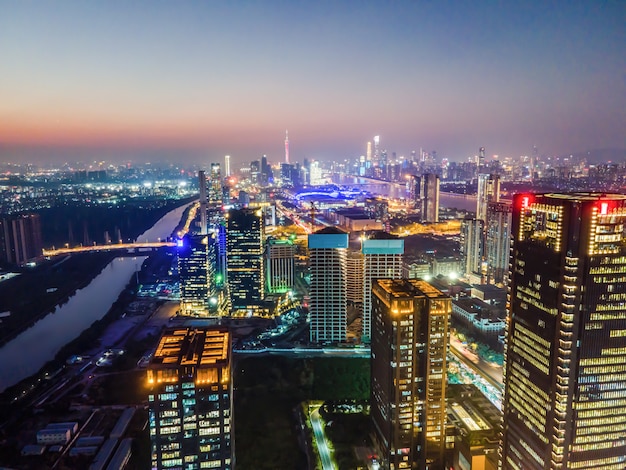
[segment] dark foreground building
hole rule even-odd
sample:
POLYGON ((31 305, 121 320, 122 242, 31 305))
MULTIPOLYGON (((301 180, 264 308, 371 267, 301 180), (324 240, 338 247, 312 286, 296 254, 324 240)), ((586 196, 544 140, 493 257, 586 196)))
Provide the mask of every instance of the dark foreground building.
POLYGON ((445 393, 451 298, 425 281, 414 279, 405 280, 379 279, 373 282, 372 290, 371 397, 371 415, 374 426, 375 445, 380 455, 383 467, 391 470, 406 469, 443 469, 446 423, 446 398, 445 393))
POLYGON ((624 230, 626 219, 626 195, 577 193, 565 194, 517 195, 513 203, 512 251, 510 279, 510 298, 506 353, 503 439, 501 443, 501 468, 514 470, 581 469, 623 470, 626 466, 626 238, 624 230))

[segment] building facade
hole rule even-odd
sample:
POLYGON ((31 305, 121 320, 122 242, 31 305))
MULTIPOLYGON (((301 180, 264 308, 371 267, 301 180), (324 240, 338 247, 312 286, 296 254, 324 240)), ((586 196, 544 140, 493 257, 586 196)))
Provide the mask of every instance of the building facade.
POLYGON ((487 282, 500 285, 505 285, 508 281, 508 274, 509 264, 512 211, 511 204, 503 202, 489 203, 487 216, 486 243, 487 282))
POLYGON ((177 251, 180 294, 180 311, 182 315, 205 316, 216 313, 217 301, 217 288, 215 280, 216 274, 216 241, 213 235, 188 235, 178 241, 177 251))
POLYGON ((474 275, 481 279, 482 275, 482 267, 484 252, 484 221, 479 219, 471 218, 465 218, 461 224, 460 239, 461 255, 463 266, 463 273, 467 276, 474 275))
POLYGON ((511 260, 509 316, 506 341, 503 437, 501 444, 501 469, 533 470, 590 469, 617 470, 626 466, 626 323, 625 319, 626 283, 626 195, 575 193, 557 194, 516 195, 513 202, 513 243, 511 260))
POLYGON ((449 342, 449 320, 451 309, 451 299, 426 281, 414 280, 379 279, 374 281, 372 290, 371 397, 371 416, 374 426, 375 445, 381 458, 383 467, 391 470, 404 469, 436 469, 443 468, 446 420, 446 386, 447 354, 449 342))
POLYGON ((310 322, 310 341, 315 342, 341 342, 346 340, 347 328, 347 264, 348 234, 333 227, 329 227, 320 230, 308 236, 311 281, 310 288, 310 306, 309 310, 310 322))
POLYGON ((272 238, 268 238, 266 251, 267 281, 267 291, 272 294, 288 292, 294 288, 295 270, 295 247, 291 240, 281 240, 272 238))
POLYGON ((265 283, 263 231, 263 217, 261 209, 244 209, 233 209, 228 212, 227 223, 227 275, 232 308, 234 312, 238 311, 257 312, 265 296, 265 283))
POLYGON ((371 336, 372 283, 377 279, 382 278, 387 278, 398 279, 402 278, 402 273, 404 249, 404 240, 385 232, 379 232, 374 234, 369 238, 362 241, 362 251, 364 262, 362 289, 363 307, 363 322, 362 341, 367 343, 370 342, 371 336))
POLYGON ((490 174, 478 174, 477 200, 476 219, 481 220, 486 223, 487 221, 487 215, 489 204, 499 202, 500 198, 500 180, 498 175, 490 174))
POLYGON ((151 466, 152 470, 215 468, 227 470, 234 468, 234 432, 231 355, 231 338, 228 330, 220 327, 202 328, 181 328, 165 330, 162 336, 147 370, 147 376, 151 449, 151 466))
POLYGON ((431 173, 423 175, 423 183, 424 187, 423 192, 424 195, 422 207, 422 221, 427 222, 434 223, 438 222, 439 202, 439 189, 440 183, 439 176, 436 174, 431 173))

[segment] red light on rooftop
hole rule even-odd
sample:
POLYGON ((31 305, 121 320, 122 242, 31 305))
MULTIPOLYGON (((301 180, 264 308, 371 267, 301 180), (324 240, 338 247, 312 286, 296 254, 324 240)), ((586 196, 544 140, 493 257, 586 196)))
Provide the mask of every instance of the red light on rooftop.
POLYGON ((521 195, 519 199, 520 203, 520 207, 522 210, 530 208, 529 207, 534 199, 532 195, 521 195))
POLYGON ((600 214, 603 215, 607 215, 608 213, 609 206, 608 202, 601 202, 600 205, 600 214))

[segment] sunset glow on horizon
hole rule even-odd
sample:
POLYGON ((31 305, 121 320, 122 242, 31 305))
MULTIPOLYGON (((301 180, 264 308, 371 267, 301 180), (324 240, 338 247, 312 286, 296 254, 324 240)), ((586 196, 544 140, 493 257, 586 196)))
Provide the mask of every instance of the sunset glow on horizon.
POLYGON ((3 73, 0 77, 0 158, 4 160, 51 157, 64 148, 76 148, 83 159, 103 148, 117 149, 121 160, 134 149, 183 151, 188 159, 219 159, 229 153, 235 162, 245 162, 264 154, 277 160, 284 152, 284 129, 289 129, 292 160, 354 157, 364 153, 366 142, 379 133, 383 147, 402 156, 422 147, 454 160, 462 160, 486 145, 490 154, 513 156, 527 154, 534 144, 545 154, 557 154, 594 148, 625 148, 626 110, 625 10, 620 2, 545 5, 538 1, 525 4, 470 5, 464 2, 357 2, 301 4, 286 2, 248 2, 244 4, 184 3, 89 3, 68 1, 38 4, 0 0, 0 55, 3 59, 3 73))

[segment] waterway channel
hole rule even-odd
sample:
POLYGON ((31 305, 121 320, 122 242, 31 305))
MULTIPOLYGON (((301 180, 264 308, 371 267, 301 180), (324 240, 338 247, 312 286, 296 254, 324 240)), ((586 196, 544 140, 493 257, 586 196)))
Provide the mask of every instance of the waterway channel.
MULTIPOLYGON (((120 257, 113 260, 85 287, 76 291, 66 304, 56 307, 54 312, 44 317, 0 349, 0 392, 38 371, 46 362, 52 359, 63 346, 78 336, 94 322, 100 319, 105 315, 129 281, 132 275, 140 269, 145 256, 136 257, 120 257)), ((137 241, 156 241, 168 237, 177 226, 187 206, 187 204, 167 213, 149 229, 138 237, 137 241)))

